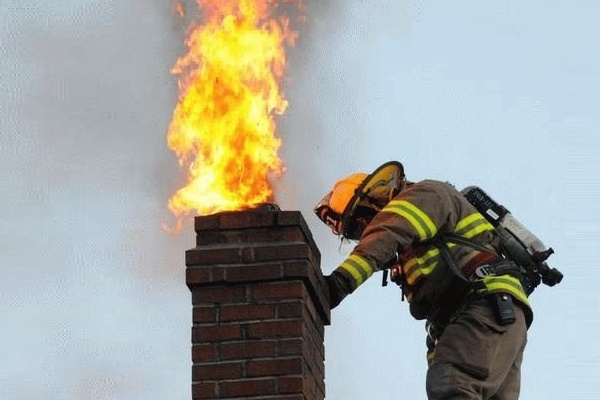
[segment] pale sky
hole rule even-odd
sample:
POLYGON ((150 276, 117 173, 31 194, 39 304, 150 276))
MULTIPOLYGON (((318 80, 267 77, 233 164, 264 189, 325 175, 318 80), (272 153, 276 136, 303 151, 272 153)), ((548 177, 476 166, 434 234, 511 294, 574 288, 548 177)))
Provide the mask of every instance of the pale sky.
MULTIPOLYGON (((277 190, 281 209, 302 211, 322 252, 322 270, 329 274, 353 247, 341 244, 312 213, 312 208, 338 178, 359 171, 369 172, 387 160, 401 160, 411 181, 429 178, 452 181, 457 187, 480 185, 557 252, 548 261, 565 274, 564 282, 553 288, 542 286, 530 297, 536 314, 523 364, 522 399, 596 399, 600 389, 600 353, 595 339, 600 329, 597 256, 600 249, 600 218, 594 208, 600 197, 600 112, 600 49, 599 4, 592 0, 493 2, 315 0, 307 2, 307 21, 291 51, 285 87, 290 106, 279 122, 286 173, 277 190)), ((177 238, 165 233, 161 225, 173 223, 165 202, 183 180, 175 157, 166 147, 166 131, 176 99, 178 85, 168 71, 182 50, 184 24, 170 12, 169 1, 4 0, 0 6, 0 125, 0 161, 3 173, 0 202, 0 317, 0 395, 1 399, 126 400, 191 398, 191 300, 184 278, 184 252, 195 244, 191 222, 177 238)), ((328 400, 423 399, 426 367, 423 323, 412 319, 395 286, 381 287, 378 273, 332 312, 332 325, 326 328, 326 387, 328 400)))

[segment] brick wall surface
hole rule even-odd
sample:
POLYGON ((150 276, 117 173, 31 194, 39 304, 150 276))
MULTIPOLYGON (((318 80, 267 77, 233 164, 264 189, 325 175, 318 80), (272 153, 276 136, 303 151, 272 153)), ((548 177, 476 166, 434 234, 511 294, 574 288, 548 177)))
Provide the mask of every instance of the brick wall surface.
POLYGON ((197 235, 196 247, 186 252, 186 282, 191 291, 193 308, 192 347, 192 399, 252 399, 317 400, 325 398, 324 375, 324 326, 329 324, 329 307, 322 283, 320 255, 302 215, 295 211, 256 210, 220 213, 211 216, 195 217, 195 228, 197 235))

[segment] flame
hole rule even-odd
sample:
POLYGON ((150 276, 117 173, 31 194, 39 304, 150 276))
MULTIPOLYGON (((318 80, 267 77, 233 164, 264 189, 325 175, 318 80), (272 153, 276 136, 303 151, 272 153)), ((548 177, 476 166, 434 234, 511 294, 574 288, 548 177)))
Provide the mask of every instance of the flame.
POLYGON ((285 168, 278 154, 282 140, 276 135, 275 116, 284 113, 288 105, 280 86, 286 64, 285 47, 293 45, 297 34, 290 29, 288 16, 273 17, 277 5, 274 0, 196 0, 205 20, 202 25, 191 26, 186 42, 189 51, 176 62, 171 72, 178 77, 180 95, 168 132, 168 145, 177 155, 180 165, 188 170, 187 184, 175 192, 169 200, 169 209, 179 218, 194 211, 200 215, 212 214, 219 211, 238 210, 255 206, 261 203, 272 201, 273 191, 270 180, 279 177, 285 168))

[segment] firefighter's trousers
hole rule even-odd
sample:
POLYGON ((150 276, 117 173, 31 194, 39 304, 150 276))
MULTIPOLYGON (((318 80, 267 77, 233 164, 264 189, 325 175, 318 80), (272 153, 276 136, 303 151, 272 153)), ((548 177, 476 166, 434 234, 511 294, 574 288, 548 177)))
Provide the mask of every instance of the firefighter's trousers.
POLYGON ((516 321, 512 324, 503 326, 498 323, 493 309, 487 299, 478 299, 471 302, 459 315, 455 320, 446 327, 435 347, 435 353, 429 364, 426 386, 428 398, 432 400, 481 400, 485 399, 502 400, 518 400, 520 387, 520 372, 524 349, 527 341, 527 329, 523 311, 519 306, 515 305, 516 321))

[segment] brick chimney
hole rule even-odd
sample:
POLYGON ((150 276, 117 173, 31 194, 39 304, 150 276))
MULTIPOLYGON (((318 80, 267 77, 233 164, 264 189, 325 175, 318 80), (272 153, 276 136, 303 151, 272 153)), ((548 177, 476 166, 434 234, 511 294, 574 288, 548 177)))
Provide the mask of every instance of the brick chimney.
POLYGON ((275 205, 247 211, 221 213, 209 216, 196 217, 197 247, 186 252, 186 282, 192 294, 193 312, 192 343, 192 399, 259 399, 304 400, 324 399, 324 326, 329 324, 329 305, 321 283, 320 254, 304 219, 298 211, 280 211, 275 205))

